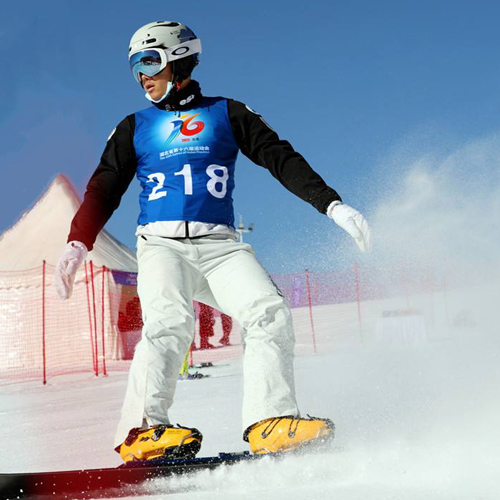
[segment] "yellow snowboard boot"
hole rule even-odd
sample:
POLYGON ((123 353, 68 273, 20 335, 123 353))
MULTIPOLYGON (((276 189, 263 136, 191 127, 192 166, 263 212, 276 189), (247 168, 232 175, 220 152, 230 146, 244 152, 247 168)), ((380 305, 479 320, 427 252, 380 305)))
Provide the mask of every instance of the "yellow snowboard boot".
POLYGON ((197 429, 193 428, 182 427, 177 424, 177 426, 169 425, 157 425, 147 429, 136 428, 132 429, 124 442, 115 449, 121 456, 125 462, 136 461, 146 461, 158 458, 165 458, 169 459, 180 458, 190 458, 194 457, 201 447, 202 435, 197 429))
POLYGON ((329 419, 316 418, 308 416, 308 418, 286 416, 267 419, 256 423, 247 429, 244 434, 244 440, 249 442, 251 450, 254 454, 279 453, 286 452, 306 447, 320 447, 325 445, 333 439, 334 435, 334 423, 329 419))

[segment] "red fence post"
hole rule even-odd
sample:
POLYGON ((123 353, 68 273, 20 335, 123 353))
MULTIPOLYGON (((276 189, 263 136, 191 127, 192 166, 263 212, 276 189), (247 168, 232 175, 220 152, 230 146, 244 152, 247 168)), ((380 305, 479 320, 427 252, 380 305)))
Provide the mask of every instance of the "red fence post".
POLYGON ((94 325, 94 330, 95 334, 94 338, 95 344, 95 357, 96 361, 95 366, 96 368, 95 373, 97 377, 99 374, 98 351, 97 326, 96 305, 95 290, 94 277, 93 266, 93 262, 91 259, 90 264, 91 283, 92 289, 93 307, 94 325))
POLYGON ((311 326, 313 343, 313 350, 315 354, 317 351, 316 346, 315 331, 313 317, 312 306, 312 302, 309 277, 309 272, 306 268, 305 272, 306 278, 306 284, 308 299, 311 326))
POLYGON ((106 376, 107 374, 106 366, 105 337, 105 278, 107 270, 106 266, 102 266, 102 291, 101 296, 102 308, 101 312, 102 316, 102 345, 103 367, 103 375, 106 376))
POLYGON ((95 354, 94 345, 93 335, 92 318, 90 302, 90 295, 88 275, 87 267, 87 263, 85 260, 85 277, 87 297, 88 310, 89 320, 90 332, 91 352, 92 350, 93 370, 96 374, 96 362, 97 362, 95 354))
POLYGON ((43 260, 43 267, 42 290, 42 338, 43 346, 42 350, 43 360, 43 385, 46 385, 47 381, 46 374, 46 326, 45 307, 46 303, 45 296, 46 272, 46 262, 47 261, 43 260))

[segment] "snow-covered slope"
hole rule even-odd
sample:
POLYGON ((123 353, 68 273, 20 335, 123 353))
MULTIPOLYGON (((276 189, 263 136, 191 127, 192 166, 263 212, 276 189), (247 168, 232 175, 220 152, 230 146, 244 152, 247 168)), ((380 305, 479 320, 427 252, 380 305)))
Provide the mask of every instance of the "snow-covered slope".
MULTIPOLYGON (((500 461, 500 403, 498 397, 500 385, 500 337, 480 324, 462 326, 424 342, 394 342, 373 336, 373 329, 367 326, 360 338, 354 304, 318 307, 314 312, 318 350, 316 355, 311 354, 308 310, 295 311, 299 354, 296 360, 297 393, 303 413, 333 418, 337 426, 337 438, 331 451, 323 454, 291 457, 285 461, 269 460, 201 474, 195 477, 155 481, 143 493, 162 499, 167 491, 170 498, 234 500, 242 498, 285 499, 426 499, 472 499, 493 500, 498 498, 500 461), (339 307, 345 316, 332 313, 332 307, 339 307)), ((85 375, 53 378, 45 388, 39 383, 24 383, 1 387, 0 434, 3 451, 0 460, 0 471, 43 470, 113 466, 121 462, 111 447, 126 382, 126 374, 113 372, 106 379, 85 375)), ((201 455, 210 455, 225 450, 241 451, 247 448, 241 438, 240 415, 242 371, 240 359, 204 370, 211 378, 180 382, 172 415, 173 421, 198 427, 205 435, 201 455)), ((365 310, 383 311, 388 303, 364 304, 365 310)))

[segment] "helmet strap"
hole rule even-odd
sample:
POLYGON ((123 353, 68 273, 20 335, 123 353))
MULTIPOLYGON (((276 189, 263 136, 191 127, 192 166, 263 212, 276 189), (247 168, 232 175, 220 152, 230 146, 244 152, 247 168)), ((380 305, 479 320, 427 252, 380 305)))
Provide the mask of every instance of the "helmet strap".
POLYGON ((180 59, 172 61, 172 72, 174 76, 173 84, 176 84, 178 81, 180 84, 189 77, 194 69, 198 63, 198 56, 196 53, 195 55, 180 59))

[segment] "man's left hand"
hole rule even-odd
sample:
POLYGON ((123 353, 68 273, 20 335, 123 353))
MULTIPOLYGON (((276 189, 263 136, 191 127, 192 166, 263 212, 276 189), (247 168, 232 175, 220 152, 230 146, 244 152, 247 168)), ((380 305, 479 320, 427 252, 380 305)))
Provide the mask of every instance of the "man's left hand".
POLYGON ((372 251, 371 231, 365 217, 355 209, 339 201, 334 201, 329 206, 327 210, 327 216, 348 233, 355 239, 356 243, 362 252, 369 253, 372 251))

